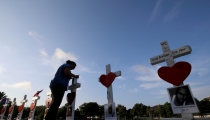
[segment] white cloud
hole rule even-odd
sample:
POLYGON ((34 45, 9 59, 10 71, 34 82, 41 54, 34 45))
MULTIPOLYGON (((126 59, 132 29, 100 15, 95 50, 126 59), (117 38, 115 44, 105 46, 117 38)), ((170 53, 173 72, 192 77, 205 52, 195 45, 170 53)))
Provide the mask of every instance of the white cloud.
POLYGON ((121 85, 123 86, 120 86, 117 88, 124 89, 126 88, 126 85, 121 85))
POLYGON ((39 51, 41 55, 41 60, 42 64, 49 66, 54 68, 54 70, 58 70, 57 69, 61 64, 66 62, 66 60, 71 60, 76 61, 78 58, 72 53, 68 53, 59 48, 57 48, 56 47, 55 52, 52 56, 49 56, 45 50, 41 50, 39 51))
POLYGON ((203 100, 201 99, 205 98, 209 96, 209 92, 204 92, 206 91, 210 91, 210 85, 206 86, 202 86, 202 87, 191 88, 191 89, 193 96, 199 100, 203 100))
POLYGON ((81 65, 78 65, 79 72, 80 71, 81 71, 89 73, 102 73, 98 71, 93 71, 88 68, 81 65))
POLYGON ((4 46, 4 50, 7 52, 11 52, 11 48, 8 46, 4 46))
POLYGON ((54 55, 51 57, 54 59, 61 60, 65 60, 63 61, 67 60, 76 61, 78 59, 74 54, 69 52, 69 53, 64 52, 62 49, 58 48, 56 48, 54 55))
POLYGON ((18 89, 22 89, 27 90, 31 89, 31 82, 24 81, 22 82, 10 84, 5 83, 1 84, 2 87, 6 87, 18 89))
POLYGON ((3 74, 4 69, 5 70, 1 65, 0 67, 0 75, 3 74))
POLYGON ((160 83, 145 83, 143 84, 142 84, 138 87, 143 87, 145 89, 149 89, 157 87, 161 85, 160 83))
POLYGON ((210 56, 204 55, 206 56, 200 55, 198 56, 196 56, 192 59, 195 59, 191 62, 192 68, 192 73, 195 73, 199 75, 199 76, 203 76, 209 73, 210 71, 209 66, 210 68, 210 56))
POLYGON ((152 16, 151 14, 149 22, 152 22, 156 17, 158 13, 160 6, 161 0, 158 0, 153 11, 152 16))
POLYGON ((169 94, 167 92, 167 90, 161 90, 158 92, 153 94, 165 95, 169 94))
POLYGON ((40 50, 40 54, 44 56, 48 56, 46 52, 44 50, 40 50))
POLYGON ((116 79, 122 80, 126 80, 126 78, 121 76, 119 76, 115 78, 118 78, 116 79))
POLYGON ((130 93, 135 93, 140 92, 140 90, 136 88, 129 90, 130 93))
POLYGON ((135 65, 132 67, 132 71, 133 70, 141 75, 135 79, 137 80, 144 81, 144 82, 151 81, 159 81, 161 80, 158 75, 157 71, 160 66, 152 67, 148 67, 141 65, 135 65))
POLYGON ((42 42, 41 42, 43 39, 44 38, 36 33, 36 32, 31 31, 27 33, 33 38, 33 39, 37 41, 40 46, 42 46, 42 42))
POLYGON ((180 6, 181 8, 182 0, 181 2, 177 2, 171 10, 166 14, 164 18, 164 22, 170 21, 171 20, 177 17, 180 11, 180 6))

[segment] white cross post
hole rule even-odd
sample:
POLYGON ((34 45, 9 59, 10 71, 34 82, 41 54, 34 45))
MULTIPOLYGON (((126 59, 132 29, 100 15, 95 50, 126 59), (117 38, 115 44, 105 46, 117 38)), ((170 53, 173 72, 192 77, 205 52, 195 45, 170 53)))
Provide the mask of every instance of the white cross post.
MULTIPOLYGON (((107 89, 107 95, 108 103, 114 103, 113 96, 112 83, 107 89)), ((110 73, 111 71, 111 67, 109 63, 107 66, 106 64, 106 74, 110 73)), ((121 76, 121 71, 117 71, 113 73, 117 76, 115 77, 121 76)))
MULTIPOLYGON (((44 119, 42 120, 45 120, 45 117, 49 109, 50 108, 46 106, 45 112, 44 115, 44 119)), ((50 92, 47 93, 48 98, 46 99, 52 99, 52 93, 50 92)), ((51 102, 52 102, 52 101, 51 100, 51 102)))
MULTIPOLYGON (((68 105, 66 112, 66 120, 74 120, 75 116, 74 112, 75 114, 75 107, 76 99, 76 95, 75 98, 71 105, 68 105), (67 116, 68 110, 69 109, 71 109, 71 116, 67 116)), ((77 83, 77 79, 79 78, 73 78, 72 81, 72 85, 68 86, 68 90, 71 90, 71 92, 75 92, 76 94, 76 89, 81 87, 81 84, 79 83, 77 83)))
POLYGON ((40 98, 40 96, 34 96, 32 99, 32 103, 34 103, 35 104, 34 109, 30 111, 28 120, 34 120, 34 116, 36 108, 37 102, 40 98), (30 116, 31 113, 31 118, 30 116))
MULTIPOLYGON (((174 59, 180 57, 191 53, 192 51, 191 47, 187 45, 176 49, 171 51, 167 41, 166 40, 160 43, 162 48, 163 54, 158 55, 154 57, 150 58, 150 61, 151 65, 154 65, 159 63, 166 62, 166 63, 168 67, 172 67, 175 63, 174 59)), ((187 118, 192 119, 193 117, 194 116, 190 113, 182 113, 182 118, 187 118)), ((183 84, 184 83, 180 84, 183 85, 183 84)))
POLYGON ((12 118, 13 113, 14 109, 14 107, 16 104, 16 98, 14 98, 13 102, 11 104, 12 111, 11 112, 8 116, 7 120, 11 120, 12 118))
POLYGON ((21 120, 22 118, 23 110, 24 110, 24 106, 27 101, 26 97, 28 96, 26 95, 24 95, 24 97, 22 101, 21 102, 22 107, 23 105, 23 109, 19 112, 17 116, 17 119, 15 120, 21 120))
POLYGON ((4 104, 2 109, 4 109, 4 111, 0 116, 0 120, 4 120, 4 116, 6 112, 6 110, 8 106, 8 103, 9 101, 7 97, 6 100, 5 104, 4 104))

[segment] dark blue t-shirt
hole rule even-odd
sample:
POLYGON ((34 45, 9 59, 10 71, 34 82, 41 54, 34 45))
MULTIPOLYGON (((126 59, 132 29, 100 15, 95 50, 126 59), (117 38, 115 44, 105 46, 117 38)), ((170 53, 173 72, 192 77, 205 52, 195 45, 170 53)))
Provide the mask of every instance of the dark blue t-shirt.
POLYGON ((67 90, 68 85, 69 83, 69 79, 71 78, 69 78, 65 75, 64 70, 65 67, 69 67, 69 64, 64 64, 60 66, 57 71, 53 80, 51 80, 50 87, 50 88, 58 84, 62 84, 65 90, 67 90))

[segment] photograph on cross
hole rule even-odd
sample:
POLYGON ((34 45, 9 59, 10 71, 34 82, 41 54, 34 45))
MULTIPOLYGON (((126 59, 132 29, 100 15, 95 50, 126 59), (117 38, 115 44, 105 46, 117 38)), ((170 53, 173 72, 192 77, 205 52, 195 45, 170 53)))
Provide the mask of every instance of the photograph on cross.
POLYGON ((189 85, 181 85, 183 86, 174 87, 166 89, 168 90, 168 94, 170 99, 171 106, 174 114, 187 113, 195 113, 199 112, 193 95, 190 89, 189 85))

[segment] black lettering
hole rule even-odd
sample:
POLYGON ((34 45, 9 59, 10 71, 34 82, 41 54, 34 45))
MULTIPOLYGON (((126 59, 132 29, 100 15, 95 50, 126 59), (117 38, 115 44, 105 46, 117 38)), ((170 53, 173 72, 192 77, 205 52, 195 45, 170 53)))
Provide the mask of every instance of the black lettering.
POLYGON ((181 48, 183 49, 179 49, 179 52, 185 51, 186 48, 181 48))
POLYGON ((161 45, 167 45, 167 42, 162 42, 161 45))

